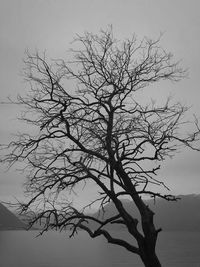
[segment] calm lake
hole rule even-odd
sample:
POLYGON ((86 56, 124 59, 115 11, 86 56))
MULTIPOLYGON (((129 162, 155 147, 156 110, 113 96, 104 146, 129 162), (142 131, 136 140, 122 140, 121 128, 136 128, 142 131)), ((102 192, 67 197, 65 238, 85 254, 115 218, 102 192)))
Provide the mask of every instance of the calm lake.
MULTIPOLYGON (((113 267, 143 267, 143 266, 139 258, 122 248, 113 245, 109 245, 103 238, 94 239, 90 239, 86 233, 80 231, 79 235, 74 238, 69 239, 67 233, 62 232, 62 233, 51 231, 36 239, 37 231, 0 231, 0 266, 3 267, 113 267)), ((163 267, 200 267, 200 232, 161 232, 159 238, 157 251, 163 267)))

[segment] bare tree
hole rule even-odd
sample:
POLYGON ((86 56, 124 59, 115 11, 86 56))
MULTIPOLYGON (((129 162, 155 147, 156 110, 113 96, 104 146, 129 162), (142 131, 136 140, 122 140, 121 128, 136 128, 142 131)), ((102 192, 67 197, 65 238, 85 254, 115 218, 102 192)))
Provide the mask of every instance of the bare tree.
POLYGON ((21 203, 21 208, 24 213, 30 210, 36 212, 31 222, 32 224, 41 219, 44 219, 43 231, 50 229, 70 229, 72 237, 79 229, 85 230, 92 238, 104 236, 109 243, 121 246, 140 257, 146 267, 156 267, 161 266, 155 251, 157 237, 161 229, 156 229, 154 222, 154 213, 145 203, 142 196, 158 197, 168 200, 176 200, 175 196, 160 193, 159 188, 163 187, 167 188, 163 181, 157 177, 161 162, 167 157, 173 155, 181 145, 194 149, 199 136, 198 123, 194 123, 197 129, 188 135, 181 133, 187 108, 178 103, 174 104, 168 99, 163 107, 153 103, 146 105, 137 102, 134 96, 139 90, 161 80, 168 80, 177 81, 185 76, 185 72, 177 62, 173 62, 173 56, 162 49, 159 45, 159 39, 155 41, 145 38, 140 43, 134 37, 123 42, 114 39, 111 28, 96 35, 89 33, 77 37, 78 50, 72 50, 72 61, 56 60, 50 65, 45 56, 27 53, 26 64, 26 76, 30 84, 30 90, 26 96, 19 96, 17 103, 25 107, 22 120, 34 127, 33 134, 19 134, 17 141, 12 142, 5 148, 9 150, 2 160, 12 165, 18 162, 23 162, 27 176, 25 187, 26 193, 29 197, 26 203, 21 203), (86 190, 91 183, 96 184, 97 192, 96 198, 83 208, 79 209, 74 206, 70 196, 74 194, 77 199, 80 192, 80 184, 86 190), (87 208, 98 204, 102 211, 110 200, 115 207, 116 214, 108 218, 93 216, 89 214, 87 208), (121 238, 117 238, 105 227, 109 224, 121 224, 136 241, 137 246, 121 238), (139 221, 126 210, 122 200, 123 195, 130 199, 138 210, 140 215, 141 230, 138 226, 139 221))

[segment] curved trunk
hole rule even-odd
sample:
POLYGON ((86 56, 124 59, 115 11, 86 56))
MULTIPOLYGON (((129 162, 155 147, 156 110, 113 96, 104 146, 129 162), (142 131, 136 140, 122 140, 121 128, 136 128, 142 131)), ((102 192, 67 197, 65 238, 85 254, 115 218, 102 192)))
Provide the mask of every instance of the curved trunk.
POLYGON ((136 236, 134 232, 133 235, 136 239, 139 247, 139 254, 145 266, 146 267, 161 267, 161 265, 156 254, 155 250, 157 239, 158 233, 162 230, 160 229, 156 229, 155 225, 154 224, 154 213, 145 203, 140 196, 136 190, 135 186, 134 186, 126 173, 123 169, 122 165, 119 164, 115 166, 118 176, 121 177, 134 202, 140 213, 143 236, 140 235, 142 234, 137 235, 136 236))
POLYGON ((155 252, 153 254, 152 251, 146 251, 145 253, 140 256, 143 262, 145 267, 161 267, 161 263, 159 261, 157 256, 155 252))
POLYGON ((161 267, 161 264, 156 254, 156 248, 157 234, 155 230, 153 228, 151 232, 146 233, 145 237, 144 237, 143 241, 138 243, 139 247, 139 253, 140 257, 143 262, 145 267, 161 267))

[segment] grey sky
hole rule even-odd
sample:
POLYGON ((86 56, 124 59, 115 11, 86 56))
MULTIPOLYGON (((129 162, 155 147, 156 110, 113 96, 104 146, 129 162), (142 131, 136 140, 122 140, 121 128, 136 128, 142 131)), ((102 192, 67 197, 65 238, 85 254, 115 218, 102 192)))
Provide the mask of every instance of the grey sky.
MULTIPOLYGON (((76 33, 80 34, 86 31, 98 32, 100 28, 105 28, 109 24, 113 25, 114 32, 118 38, 130 37, 134 32, 140 38, 147 36, 154 38, 158 37, 161 31, 165 33, 161 42, 163 47, 172 52, 177 59, 182 59, 182 65, 189 68, 189 78, 177 83, 160 84, 147 94, 151 97, 155 97, 160 101, 170 93, 177 99, 188 105, 192 105, 191 113, 195 112, 200 118, 199 102, 200 98, 199 78, 200 64, 200 29, 199 31, 200 21, 199 11, 200 5, 198 0, 120 0, 20 0, 16 1, 6 0, 0 0, 0 82, 1 102, 8 96, 15 96, 28 88, 20 74, 23 67, 24 52, 27 48, 31 50, 37 49, 41 51, 46 50, 48 56, 52 58, 67 57, 66 52, 76 33)), ((165 164, 162 172, 174 193, 200 193, 200 155, 196 153, 184 152, 165 164)), ((21 129, 21 125, 15 120, 17 112, 15 107, 5 106, 0 106, 0 142, 5 142, 11 138, 11 134, 21 129)), ((5 174, 1 166, 0 179, 0 200, 21 195, 20 185, 24 179, 23 175, 16 174, 13 170, 5 174)))

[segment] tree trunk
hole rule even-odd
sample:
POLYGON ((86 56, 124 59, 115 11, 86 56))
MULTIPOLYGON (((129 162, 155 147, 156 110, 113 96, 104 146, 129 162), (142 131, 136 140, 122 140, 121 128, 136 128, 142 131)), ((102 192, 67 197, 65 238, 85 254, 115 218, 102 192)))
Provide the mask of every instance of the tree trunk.
POLYGON ((139 235, 138 239, 137 236, 133 234, 133 235, 136 239, 137 240, 140 252, 139 254, 143 262, 145 267, 161 267, 161 265, 155 252, 155 249, 157 240, 157 236, 161 229, 156 230, 154 223, 154 213, 144 202, 136 190, 135 185, 133 185, 127 174, 124 170, 122 166, 122 165, 119 164, 115 166, 118 176, 123 178, 124 183, 131 192, 131 196, 140 213, 141 217, 141 221, 143 233, 144 233, 144 238, 139 235))
POLYGON ((157 256, 156 255, 154 251, 154 253, 150 252, 148 252, 144 253, 142 256, 141 254, 141 258, 143 262, 145 267, 161 267, 161 263, 159 261, 157 256))

